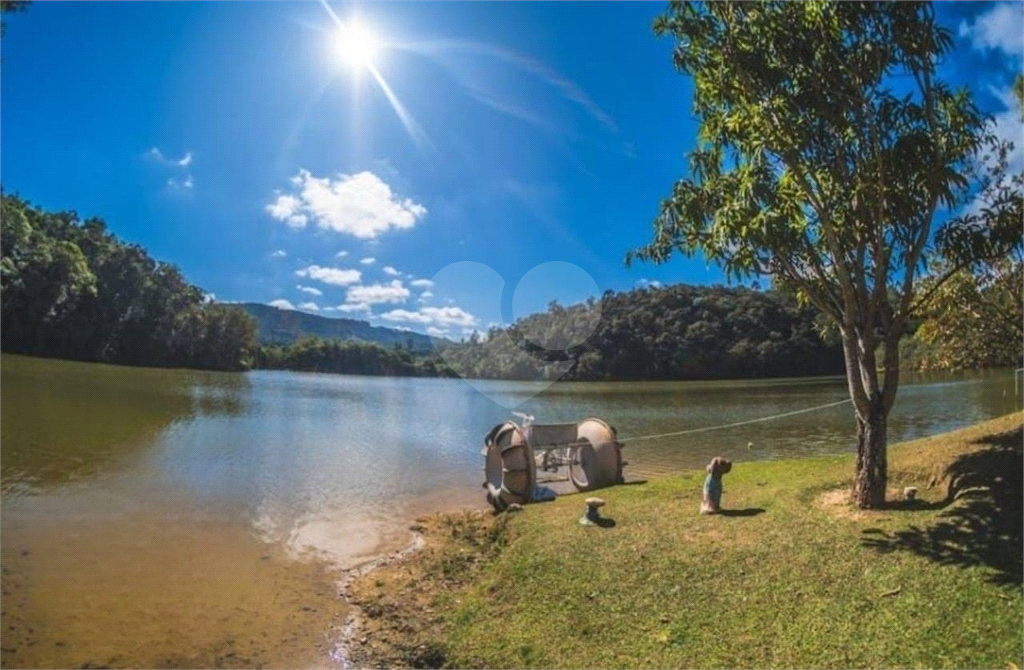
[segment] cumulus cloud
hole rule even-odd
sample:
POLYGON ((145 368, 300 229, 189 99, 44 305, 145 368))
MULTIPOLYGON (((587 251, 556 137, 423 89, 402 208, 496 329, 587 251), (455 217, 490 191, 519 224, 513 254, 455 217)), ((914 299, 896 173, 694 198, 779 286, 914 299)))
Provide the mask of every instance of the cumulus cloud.
POLYGON ((419 298, 420 302, 424 302, 428 300, 434 296, 434 295, 430 290, 422 292, 419 298))
POLYGON ((428 326, 426 329, 427 334, 434 337, 441 337, 446 338, 450 336, 447 330, 432 326, 428 326))
POLYGON ((410 282, 410 285, 417 288, 430 288, 434 286, 434 282, 430 280, 426 279, 417 279, 410 282))
POLYGON ((301 285, 297 285, 296 288, 300 291, 316 296, 321 296, 323 295, 322 291, 314 287, 310 287, 301 285))
POLYGON ((291 180, 294 192, 281 194, 265 208, 271 216, 294 228, 303 228, 310 222, 321 228, 369 240, 391 229, 410 229, 427 214, 426 207, 410 199, 397 196, 388 184, 372 173, 365 171, 353 175, 339 174, 336 179, 314 177, 308 170, 302 170, 291 180))
POLYGON ((273 258, 283 258, 287 256, 287 252, 282 249, 278 249, 269 255, 273 258))
POLYGON ((344 303, 336 307, 337 310, 347 313, 367 313, 371 311, 370 305, 366 303, 344 303))
POLYGON ((344 269, 327 267, 323 267, 316 265, 311 265, 306 268, 295 271, 295 275, 299 277, 309 278, 327 284, 341 286, 347 286, 358 283, 361 278, 361 272, 353 269, 344 269))
POLYGON ((636 282, 636 286, 643 288, 659 288, 663 285, 660 281, 654 280, 649 280, 645 278, 641 278, 636 282))
POLYGON ((381 269, 384 273, 390 276, 400 276, 401 274, 397 269, 391 266, 385 266, 381 269))
POLYGON ((298 199, 292 196, 283 195, 265 209, 275 218, 284 221, 286 225, 292 228, 299 229, 304 228, 308 221, 308 217, 304 214, 298 212, 301 205, 298 199))
POLYGON ((403 285, 401 281, 396 279, 387 284, 378 284, 351 286, 348 290, 346 296, 346 302, 352 304, 368 304, 403 303, 410 297, 410 291, 403 285))
POLYGON ((271 306, 279 309, 290 310, 294 310, 295 308, 293 304, 289 301, 285 299, 275 299, 267 304, 271 306))
POLYGON ((992 6, 990 10, 980 15, 970 24, 966 21, 960 22, 959 33, 961 37, 969 37, 974 48, 980 50, 995 49, 1017 57, 1024 56, 1024 32, 1021 28, 1024 17, 1021 2, 1001 2, 992 6))
POLYGON ((474 326, 477 322, 477 318, 459 307, 449 306, 451 307, 423 307, 416 312, 400 309, 392 310, 381 315, 382 319, 394 322, 408 322, 439 326, 474 326))
POLYGON ((371 265, 375 263, 376 259, 373 257, 365 257, 360 260, 360 263, 366 265, 371 265))
POLYGON ((348 251, 344 250, 341 251, 337 252, 338 253, 334 256, 337 258, 342 258, 346 257, 349 253, 348 251))
POLYGON ((318 305, 314 302, 304 302, 297 305, 298 309, 308 311, 319 311, 318 305))

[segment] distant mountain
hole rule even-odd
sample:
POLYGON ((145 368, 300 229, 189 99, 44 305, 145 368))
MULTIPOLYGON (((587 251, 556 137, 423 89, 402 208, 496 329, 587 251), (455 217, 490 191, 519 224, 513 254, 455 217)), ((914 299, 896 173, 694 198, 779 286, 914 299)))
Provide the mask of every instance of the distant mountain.
POLYGON ((423 334, 384 327, 372 326, 367 321, 344 318, 329 318, 292 310, 282 309, 259 303, 241 303, 241 307, 258 321, 259 327, 259 337, 262 342, 288 344, 309 336, 326 339, 357 340, 375 343, 389 348, 397 344, 406 345, 411 341, 414 350, 425 351, 432 349, 431 339, 423 334))

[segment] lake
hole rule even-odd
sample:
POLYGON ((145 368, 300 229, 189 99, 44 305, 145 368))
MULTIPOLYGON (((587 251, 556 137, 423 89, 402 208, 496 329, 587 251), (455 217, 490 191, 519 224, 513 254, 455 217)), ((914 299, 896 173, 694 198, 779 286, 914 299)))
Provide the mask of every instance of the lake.
MULTIPOLYGON (((0 417, 4 607, 3 666, 131 665, 326 666, 337 662, 333 645, 347 608, 338 598, 333 568, 351 566, 409 541, 408 521, 424 511, 483 505, 481 448, 484 433, 511 414, 488 395, 546 422, 574 421, 593 415, 607 420, 626 438, 741 422, 822 405, 848 397, 842 378, 699 382, 565 383, 547 388, 524 382, 482 382, 486 396, 459 379, 384 378, 259 371, 243 374, 128 368, 4 355, 0 361, 0 417)), ((853 411, 848 404, 780 419, 678 437, 630 442, 624 449, 628 475, 646 478, 702 465, 721 454, 738 462, 853 451, 853 411)), ((916 375, 905 379, 889 422, 890 442, 946 431, 1022 408, 1012 370, 954 375, 916 375)))

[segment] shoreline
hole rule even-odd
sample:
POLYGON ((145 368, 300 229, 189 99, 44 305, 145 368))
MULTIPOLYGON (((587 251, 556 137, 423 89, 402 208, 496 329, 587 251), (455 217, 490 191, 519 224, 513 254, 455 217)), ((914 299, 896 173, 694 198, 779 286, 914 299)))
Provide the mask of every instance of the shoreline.
MULTIPOLYGON (((470 380, 483 382, 558 385, 577 384, 583 385, 618 384, 639 384, 707 383, 712 384, 730 382, 744 383, 759 382, 773 383, 811 379, 832 380, 846 380, 845 373, 789 376, 715 377, 657 378, 559 379, 555 380, 535 379, 521 379, 505 377, 469 377, 457 374, 445 375, 382 375, 353 372, 342 372, 263 367, 254 367, 234 370, 210 368, 173 367, 153 365, 137 365, 122 363, 57 357, 8 351, 1 351, 2 357, 37 359, 62 363, 103 366, 119 368, 190 373, 208 373, 234 375, 244 375, 255 372, 277 372, 389 379, 409 379, 470 380)), ((913 375, 925 377, 933 375, 982 375, 1015 371, 1013 366, 948 370, 921 370, 900 367, 900 376, 913 375)))
MULTIPOLYGON (((459 648, 486 650, 490 637, 478 638, 478 625, 466 632, 460 623, 466 616, 489 620, 479 609, 490 609, 491 596, 483 596, 481 577, 486 571, 486 593, 501 586, 488 566, 503 565, 501 576, 512 570, 503 555, 509 532, 532 547, 516 552, 516 565, 560 537, 547 528, 567 515, 577 517, 575 504, 528 505, 522 513, 494 515, 488 512, 431 513, 416 520, 410 545, 347 574, 344 595, 353 608, 343 640, 346 667, 439 667, 444 664, 492 667, 502 659, 518 667, 586 666, 633 667, 652 663, 613 657, 517 657, 510 649, 493 656, 450 656, 450 626, 460 627, 459 648), (445 562, 457 561, 461 570, 448 575, 445 562)), ((954 486, 942 464, 971 452, 972 446, 1019 428, 1024 416, 1019 411, 958 429, 891 445, 890 495, 900 493, 902 485, 919 485, 922 491, 916 513, 939 520, 949 502, 943 502, 945 486, 954 486)), ((851 473, 845 469, 827 476, 828 485, 814 484, 806 494, 797 492, 798 514, 832 519, 828 524, 900 527, 905 521, 899 505, 882 510, 860 511, 850 509, 842 492, 851 473)), ((645 487, 612 487, 597 493, 611 500, 609 514, 618 518, 630 497, 647 500, 631 513, 644 511, 659 519, 657 502, 649 497, 668 491, 699 489, 699 477, 690 471, 655 478, 645 487), (644 495, 625 494, 627 489, 647 489, 644 495)), ((747 479, 770 479, 790 470, 834 472, 835 464, 848 462, 850 457, 816 457, 742 463, 747 479)), ((766 493, 761 480, 727 486, 727 501, 740 505, 766 493)), ((751 521, 711 518, 711 523, 753 524, 752 529, 777 517, 752 515, 751 521)), ((941 578, 943 567, 918 567, 923 579, 941 578)), ((530 612, 501 608, 502 617, 533 620, 530 612)), ((574 572, 573 566, 543 563, 542 571, 574 572)), ((848 662, 839 662, 839 667, 875 667, 875 661, 848 662)), ((737 585, 752 579, 750 562, 746 561, 737 585)), ((772 663, 733 663, 724 667, 772 667, 772 663)), ((696 526, 709 520, 690 517, 683 511, 683 523, 696 526)), ((531 571, 526 572, 545 584, 555 585, 573 576, 551 582, 531 571)), ((522 652, 526 639, 521 631, 512 637, 522 652)), ((749 551, 749 540, 739 539, 738 551, 749 551)), ((611 561, 629 573, 629 561, 611 561)), ((652 667, 668 667, 673 663, 666 658, 652 667)), ((888 598, 901 590, 889 588, 882 594, 888 598)), ((593 599, 602 589, 597 588, 586 596, 593 599)), ((633 617, 628 607, 620 616, 633 617)), ((946 597, 974 597, 955 593, 946 597)))

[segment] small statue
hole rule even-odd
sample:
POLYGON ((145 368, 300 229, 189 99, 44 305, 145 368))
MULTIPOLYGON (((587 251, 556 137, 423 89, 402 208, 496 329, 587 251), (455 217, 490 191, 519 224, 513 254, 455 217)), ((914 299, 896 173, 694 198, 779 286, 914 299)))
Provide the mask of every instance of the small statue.
POLYGON ((732 463, 723 457, 715 457, 706 467, 708 474, 704 483, 702 501, 700 509, 700 514, 714 514, 720 511, 721 496, 723 491, 722 482, 722 476, 731 471, 732 463))

